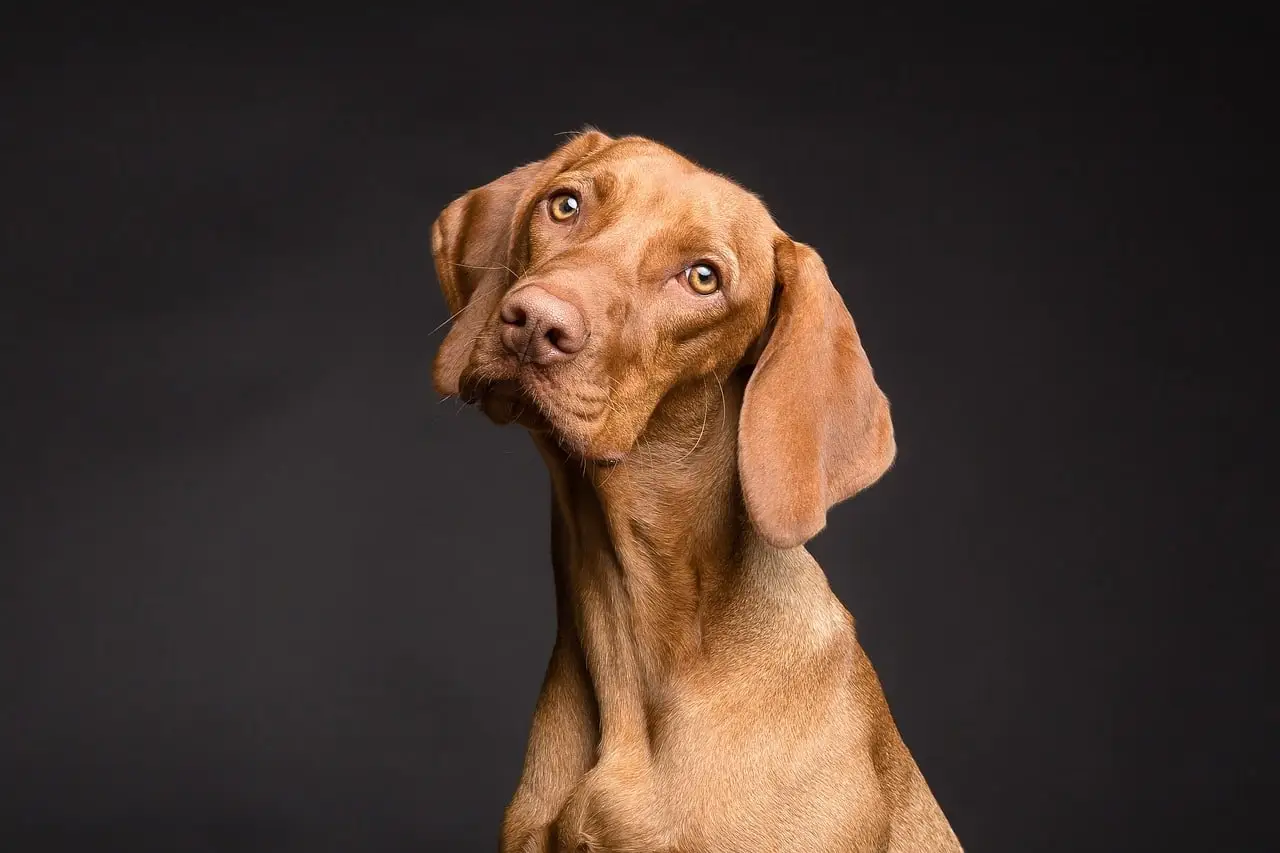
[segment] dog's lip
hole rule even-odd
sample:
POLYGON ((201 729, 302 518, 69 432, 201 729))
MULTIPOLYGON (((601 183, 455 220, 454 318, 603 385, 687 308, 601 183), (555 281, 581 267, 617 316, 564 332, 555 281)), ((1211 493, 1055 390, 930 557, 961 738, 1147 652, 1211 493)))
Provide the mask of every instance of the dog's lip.
POLYGON ((495 420, 504 423, 517 423, 532 430, 541 432, 550 430, 553 426, 544 415, 530 392, 516 380, 486 380, 470 384, 464 399, 475 405, 495 420))
POLYGON ((626 452, 593 454, 581 442, 558 427, 553 418, 538 401, 538 392, 522 381, 520 377, 492 377, 471 376, 463 378, 461 399, 479 408, 493 419, 505 424, 516 423, 534 432, 548 435, 564 451, 594 465, 601 467, 611 467, 626 459, 626 452), (506 406, 495 410, 494 406, 506 406))

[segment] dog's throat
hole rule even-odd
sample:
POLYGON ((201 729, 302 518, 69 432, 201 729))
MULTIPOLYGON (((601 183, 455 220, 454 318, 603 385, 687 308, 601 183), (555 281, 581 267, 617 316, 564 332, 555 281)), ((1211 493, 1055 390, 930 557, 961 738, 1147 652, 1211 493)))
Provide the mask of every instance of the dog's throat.
MULTIPOLYGON (((732 569, 744 523, 731 447, 717 447, 683 467, 646 465, 642 459, 629 458, 607 470, 583 469, 542 436, 538 442, 553 481, 553 554, 561 631, 580 647, 600 713, 601 743, 648 741, 653 735, 651 710, 681 671, 702 654, 707 624, 715 615, 709 603, 732 569)), ((709 439, 719 445, 727 436, 713 435, 709 439)))

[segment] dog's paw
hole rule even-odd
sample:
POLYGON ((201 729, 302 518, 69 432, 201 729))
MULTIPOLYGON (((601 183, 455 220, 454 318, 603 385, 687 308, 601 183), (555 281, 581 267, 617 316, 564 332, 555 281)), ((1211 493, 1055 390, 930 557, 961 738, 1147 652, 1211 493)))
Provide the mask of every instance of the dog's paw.
POLYGON ((555 853, 551 843, 550 830, 545 828, 544 829, 512 835, 504 834, 501 846, 501 853, 555 853))
POLYGON ((556 853, 553 830, 549 819, 539 819, 523 809, 513 808, 508 810, 503 824, 502 833, 501 853, 556 853))

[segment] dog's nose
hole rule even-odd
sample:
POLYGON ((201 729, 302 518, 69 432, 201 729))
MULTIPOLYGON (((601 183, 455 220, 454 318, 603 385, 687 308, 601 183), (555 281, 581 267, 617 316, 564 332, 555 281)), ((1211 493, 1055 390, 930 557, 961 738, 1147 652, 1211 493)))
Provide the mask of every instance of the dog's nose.
POLYGON ((522 364, 528 362, 545 365, 572 359, 585 343, 587 335, 585 322, 579 310, 570 303, 535 285, 526 285, 512 293, 504 300, 500 313, 503 324, 501 336, 505 348, 516 356, 522 364))

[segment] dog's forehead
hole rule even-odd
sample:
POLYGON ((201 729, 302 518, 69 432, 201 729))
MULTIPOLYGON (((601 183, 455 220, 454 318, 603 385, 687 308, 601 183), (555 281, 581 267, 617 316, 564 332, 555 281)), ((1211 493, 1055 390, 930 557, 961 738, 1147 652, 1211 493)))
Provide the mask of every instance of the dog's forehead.
POLYGON ((576 170, 590 175, 594 183, 605 191, 613 203, 648 211, 650 216, 675 220, 695 221, 722 233, 723 237, 744 247, 769 245, 777 227, 763 202, 758 197, 730 179, 705 168, 663 145, 640 137, 624 137, 589 159, 576 170))
POLYGON ((765 213, 763 206, 755 196, 729 179, 705 168, 661 144, 640 138, 625 138, 613 144, 587 165, 587 170, 624 184, 626 189, 635 194, 666 195, 688 199, 700 199, 731 210, 741 208, 743 213, 765 213))

